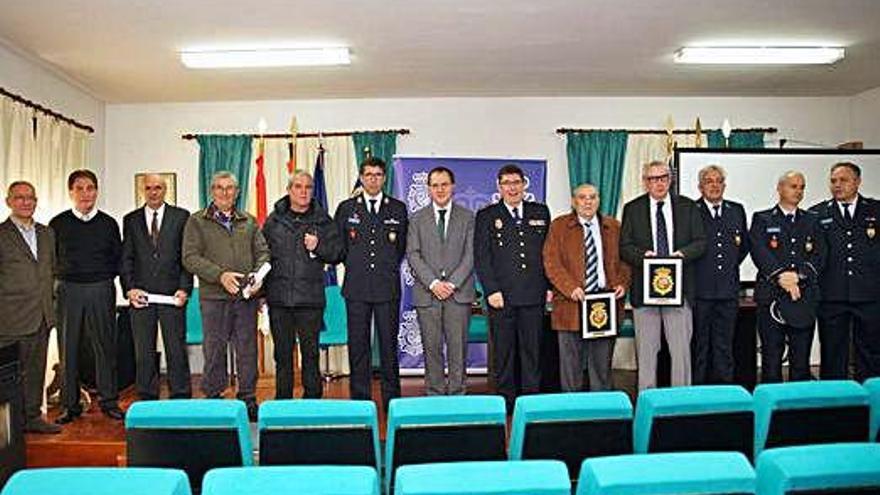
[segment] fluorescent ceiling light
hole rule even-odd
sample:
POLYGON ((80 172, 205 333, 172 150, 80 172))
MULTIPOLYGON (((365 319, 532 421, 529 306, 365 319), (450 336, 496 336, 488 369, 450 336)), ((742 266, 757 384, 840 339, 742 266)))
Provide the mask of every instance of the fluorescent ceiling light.
POLYGON ((340 65, 350 65, 350 56, 348 47, 333 47, 331 48, 270 49, 261 50, 257 49, 234 50, 198 51, 184 51, 180 52, 181 61, 186 67, 198 69, 207 68, 241 68, 264 67, 317 66, 340 65))
POLYGON ((784 47, 684 47, 674 52, 674 62, 686 64, 746 64, 753 65, 776 64, 832 64, 844 58, 844 48, 838 47, 804 47, 798 46, 784 47))

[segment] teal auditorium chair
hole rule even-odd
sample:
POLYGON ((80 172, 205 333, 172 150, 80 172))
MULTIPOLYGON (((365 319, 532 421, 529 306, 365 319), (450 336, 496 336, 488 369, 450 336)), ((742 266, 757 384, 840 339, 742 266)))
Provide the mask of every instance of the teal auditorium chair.
POLYGON ((481 295, 478 300, 483 309, 482 314, 472 314, 470 318, 467 343, 488 343, 489 333, 489 320, 487 307, 485 303, 485 299, 482 295, 484 291, 478 280, 475 280, 475 290, 481 295))
POLYGON ((191 293, 186 306, 186 341, 188 345, 199 345, 203 343, 202 319, 199 302, 199 287, 194 287, 191 293))
POLYGON ((838 495, 880 493, 880 444, 872 443, 851 443, 847 444, 828 444, 790 447, 771 449, 762 453, 758 459, 756 470, 757 474, 757 494, 762 495, 819 495, 834 494, 838 495))
POLYGON ((455 461, 505 460, 506 419, 504 399, 499 396, 473 396, 442 396, 399 398, 391 400, 388 414, 385 451, 385 475, 386 493, 394 486, 395 469, 403 465, 455 461))
POLYGON ((880 377, 867 380, 863 383, 864 387, 869 394, 870 412, 870 441, 876 442, 880 441, 880 377))
POLYGON ((755 473, 747 458, 740 452, 678 452, 674 453, 642 454, 588 459, 582 464, 576 495, 684 495, 755 494, 755 473))
POLYGON ((296 494, 323 495, 380 495, 378 476, 374 468, 362 466, 268 466, 266 467, 246 467, 213 469, 206 474, 202 488, 203 495, 273 495, 296 494))
POLYGON ((635 453, 675 452, 680 451, 738 451, 752 459, 754 424, 753 398, 743 387, 732 385, 699 386, 644 390, 639 394, 636 407, 633 444, 635 453))
POLYGON ((260 405, 258 419, 260 465, 367 465, 379 470, 380 452, 376 404, 372 401, 360 400, 297 399, 267 401, 260 405))
POLYGON ((186 475, 183 471, 172 469, 143 468, 75 467, 73 468, 51 468, 22 470, 14 474, 7 482, 1 493, 6 495, 191 495, 191 490, 186 475))
POLYGON ((512 460, 529 459, 553 459, 566 462, 570 479, 576 480, 583 460, 591 457, 628 454, 632 453, 632 431, 633 409, 628 396, 622 391, 547 394, 518 397, 515 405, 508 457, 512 460))
POLYGON ((245 402, 235 400, 189 399, 134 402, 127 412, 125 421, 126 435, 127 465, 132 466, 163 467, 183 469, 189 477, 193 491, 197 493, 205 472, 216 467, 253 465, 253 456, 245 402))
POLYGON ((441 463, 403 466, 398 470, 394 494, 400 495, 570 495, 571 488, 566 467, 562 462, 534 460, 532 461, 488 461, 441 463))
POLYGON ((754 454, 756 459, 764 449, 807 444, 848 442, 866 442, 869 438, 869 404, 868 393, 858 382, 842 380, 838 381, 819 381, 795 382, 759 385, 754 392, 755 423, 754 454))
MULTIPOLYGON (((345 302, 341 292, 341 287, 337 285, 325 287, 325 296, 326 304, 323 316, 323 322, 324 326, 319 335, 319 347, 324 353, 324 360, 329 369, 329 364, 327 354, 328 348, 336 346, 343 346, 347 344, 347 316, 345 302)), ((326 367, 322 372, 324 379, 328 380, 333 379, 326 367)))

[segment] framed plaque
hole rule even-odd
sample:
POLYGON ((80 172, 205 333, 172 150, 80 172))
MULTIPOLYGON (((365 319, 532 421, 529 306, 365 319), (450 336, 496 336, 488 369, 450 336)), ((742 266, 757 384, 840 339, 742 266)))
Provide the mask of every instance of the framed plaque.
POLYGON ((643 304, 649 306, 679 306, 683 305, 682 292, 682 285, 684 280, 682 258, 645 258, 643 262, 643 304))
POLYGON ((613 291, 609 292, 604 292, 587 294, 584 301, 581 304, 581 321, 582 337, 585 339, 591 339, 616 336, 618 327, 616 306, 617 302, 613 291))

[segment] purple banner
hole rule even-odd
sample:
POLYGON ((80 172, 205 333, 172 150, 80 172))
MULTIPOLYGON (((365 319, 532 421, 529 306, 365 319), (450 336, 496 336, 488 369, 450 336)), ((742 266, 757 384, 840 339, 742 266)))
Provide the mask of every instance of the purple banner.
MULTIPOLYGON (((443 165, 453 171, 456 177, 454 200, 475 212, 486 205, 501 200, 497 187, 497 171, 505 164, 516 164, 524 171, 526 178, 525 200, 544 202, 546 193, 546 160, 416 157, 394 157, 394 172, 393 195, 406 203, 410 215, 431 203, 427 180, 428 172, 435 167, 443 165)), ((401 271, 402 289, 400 327, 398 336, 400 369, 419 369, 423 367, 423 353, 417 316, 412 304, 412 286, 416 282, 405 259, 401 271)), ((486 344, 469 344, 467 368, 486 368, 486 344)))

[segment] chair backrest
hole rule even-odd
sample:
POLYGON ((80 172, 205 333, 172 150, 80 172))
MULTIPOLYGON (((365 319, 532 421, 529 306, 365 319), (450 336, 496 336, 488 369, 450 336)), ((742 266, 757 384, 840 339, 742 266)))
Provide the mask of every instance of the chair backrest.
POLYGON ((753 398, 743 387, 733 385, 695 386, 644 390, 639 394, 635 415, 633 444, 635 453, 687 451, 739 451, 751 459, 752 456, 754 423, 753 398))
POLYGON ((366 400, 297 399, 293 400, 276 400, 263 402, 259 409, 258 429, 260 437, 260 465, 286 464, 368 465, 378 470, 380 466, 380 452, 376 403, 366 400))
POLYGON ((2 491, 2 495, 66 495, 77 494, 100 495, 191 495, 190 485, 184 472, 176 469, 144 468, 74 467, 72 468, 50 468, 22 470, 14 474, 8 481, 2 491))
POLYGON ((192 345, 200 344, 203 342, 202 321, 199 299, 199 287, 194 287, 191 293, 186 306, 186 343, 192 345))
POLYGON ((863 442, 869 439, 869 403, 868 392, 855 381, 832 381, 796 382, 758 385, 754 392, 755 423, 754 454, 757 459, 763 449, 777 447, 820 443, 863 442))
POLYGON ((523 396, 517 399, 514 411, 510 441, 509 456, 510 460, 529 459, 555 459, 566 462, 572 480, 576 479, 582 462, 585 458, 632 453, 632 427, 633 409, 629 397, 623 391, 547 394, 523 396))
POLYGON ((756 470, 757 474, 757 494, 762 495, 852 493, 880 493, 880 444, 872 443, 848 443, 846 444, 823 444, 769 449, 763 452, 758 459, 756 470))
POLYGON ((144 401, 134 403, 127 412, 125 422, 128 466, 141 466, 180 468, 186 471, 194 491, 198 491, 205 472, 214 467, 253 465, 253 459, 246 407, 241 400, 189 399, 183 400, 144 401))
POLYGON ((566 467, 562 462, 534 460, 532 461, 488 461, 424 464, 403 466, 398 470, 394 493, 398 495, 499 495, 518 494, 541 495, 570 495, 571 485, 566 467))
POLYGON ((400 398, 391 400, 389 407, 385 451, 385 475, 386 491, 390 492, 396 468, 400 465, 451 461, 490 460, 505 460, 506 415, 504 399, 498 396, 473 396, 443 396, 400 398))
POLYGON ((344 345, 347 343, 347 317, 345 301, 341 293, 341 287, 337 285, 331 285, 324 288, 326 304, 324 311, 323 318, 324 329, 319 333, 319 345, 325 347, 344 345))
POLYGON ((876 377, 865 381, 863 385, 869 395, 870 413, 870 419, 869 440, 875 442, 880 441, 880 417, 880 377, 876 377))
POLYGON ((263 466, 213 469, 205 476, 201 491, 205 495, 277 495, 298 493, 316 495, 380 495, 378 476, 374 468, 362 466, 263 466))
POLYGON ((677 453, 639 454, 588 459, 582 465, 576 495, 599 495, 630 494, 650 495, 733 494, 755 494, 755 473, 747 458, 740 452, 679 452, 677 453))

